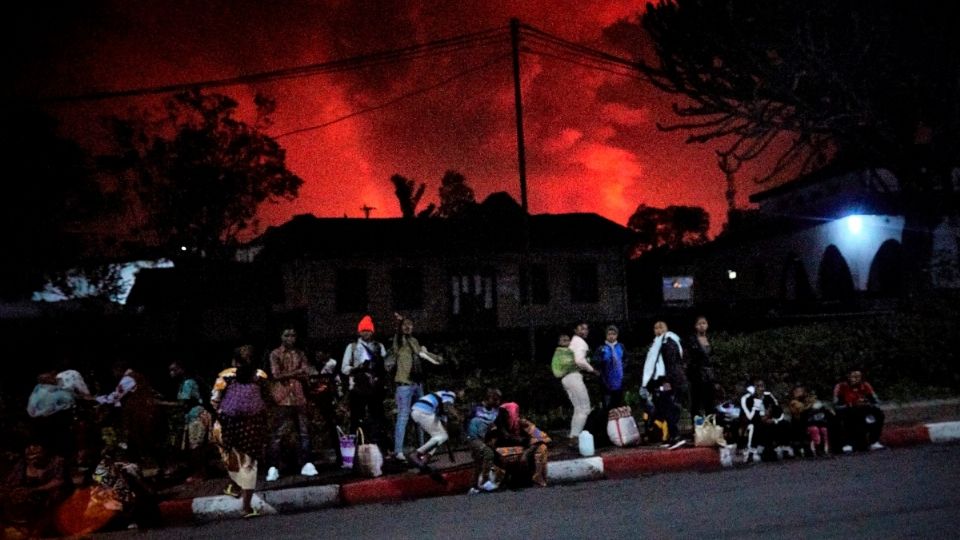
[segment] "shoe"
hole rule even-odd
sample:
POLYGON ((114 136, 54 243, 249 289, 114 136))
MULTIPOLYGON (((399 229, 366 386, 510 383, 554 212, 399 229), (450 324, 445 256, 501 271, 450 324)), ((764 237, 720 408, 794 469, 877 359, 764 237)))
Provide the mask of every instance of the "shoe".
POLYGON ((239 498, 241 495, 241 493, 234 491, 233 486, 234 488, 233 484, 228 484, 228 485, 223 491, 224 494, 231 497, 235 498, 239 498))
POLYGON ((396 453, 394 457, 395 460, 402 463, 406 463, 408 461, 407 460, 406 456, 402 453, 396 453))
POLYGON ((670 450, 673 450, 681 447, 687 444, 688 441, 684 439, 680 439, 673 441, 673 443, 668 446, 670 450))
POLYGON ((474 487, 472 487, 467 491, 468 495, 472 495, 481 493, 481 492, 478 488, 474 487))
POLYGON ((261 515, 259 511, 255 508, 250 512, 248 513, 243 516, 245 518, 252 518, 257 517, 261 515))
POLYGON ((300 475, 305 476, 317 476, 318 472, 314 465, 309 462, 302 467, 300 475))
POLYGON ((482 491, 490 492, 494 491, 499 488, 499 487, 500 486, 493 482, 488 480, 488 481, 484 483, 481 487, 482 491))
POLYGON ((425 465, 425 461, 417 452, 411 452, 406 455, 408 461, 414 465, 421 468, 425 465))
POLYGON ((271 482, 275 481, 279 479, 279 472, 277 468, 271 466, 268 470, 266 477, 266 482, 271 482))
POLYGON ((853 447, 850 445, 846 445, 842 447, 842 452, 845 454, 849 454, 853 452, 853 447))
POLYGON ((871 450, 879 450, 887 448, 880 442, 876 442, 872 444, 871 444, 869 448, 871 450))

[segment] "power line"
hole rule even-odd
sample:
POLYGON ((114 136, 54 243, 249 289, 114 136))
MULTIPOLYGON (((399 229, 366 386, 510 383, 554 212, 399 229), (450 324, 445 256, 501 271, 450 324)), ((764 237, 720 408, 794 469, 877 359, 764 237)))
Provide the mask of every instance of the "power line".
POLYGON ((72 95, 41 98, 47 102, 93 101, 127 97, 135 97, 180 92, 200 88, 214 88, 304 77, 350 70, 396 62, 407 58, 418 58, 428 54, 459 50, 476 45, 487 45, 499 38, 498 34, 506 35, 504 27, 486 30, 409 46, 330 61, 289 68, 260 72, 232 77, 112 91, 94 92, 72 95))
POLYGON ((482 70, 507 58, 509 54, 497 56, 485 63, 460 72, 450 77, 441 80, 433 84, 410 91, 380 104, 362 109, 323 123, 312 126, 296 129, 274 136, 273 139, 279 139, 287 136, 320 129, 345 120, 370 112, 382 109, 410 97, 424 93, 449 83, 457 79, 482 70))

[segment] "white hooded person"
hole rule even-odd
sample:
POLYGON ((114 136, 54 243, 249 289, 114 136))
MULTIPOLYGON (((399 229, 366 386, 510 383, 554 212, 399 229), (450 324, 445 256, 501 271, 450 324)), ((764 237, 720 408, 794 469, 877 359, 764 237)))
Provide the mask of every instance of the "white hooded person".
POLYGON ((674 333, 669 331, 665 321, 657 321, 654 325, 654 338, 645 358, 641 388, 641 394, 649 392, 653 399, 654 411, 653 419, 665 422, 667 427, 667 440, 663 446, 674 448, 681 446, 687 442, 679 437, 678 425, 681 408, 679 402, 686 390, 686 377, 682 359, 683 351, 680 338, 674 333))

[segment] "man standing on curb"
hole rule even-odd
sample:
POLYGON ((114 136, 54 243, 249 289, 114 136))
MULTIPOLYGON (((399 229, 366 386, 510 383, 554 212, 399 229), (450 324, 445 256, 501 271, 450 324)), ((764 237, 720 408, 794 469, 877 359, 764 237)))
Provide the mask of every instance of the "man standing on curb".
POLYGON ((666 421, 668 442, 664 445, 673 449, 683 445, 687 442, 679 437, 678 426, 681 409, 677 399, 684 393, 686 380, 682 363, 682 349, 679 336, 669 331, 665 321, 657 321, 654 326, 655 337, 647 354, 644 366, 641 387, 641 396, 653 395, 655 419, 666 421))
POLYGON ((366 314, 358 324, 359 339, 346 347, 341 364, 341 372, 349 377, 350 430, 355 432, 369 417, 368 436, 383 447, 382 431, 386 422, 383 404, 385 393, 384 386, 386 377, 385 366, 386 348, 380 343, 372 339, 375 328, 372 318, 366 314))
POLYGON ((585 340, 589 333, 589 327, 588 323, 581 321, 575 328, 573 337, 571 338, 569 348, 574 353, 574 360, 577 370, 564 376, 561 381, 574 408, 569 436, 571 445, 577 445, 579 434, 582 432, 591 409, 589 395, 583 380, 582 372, 597 373, 588 361, 589 346, 585 340))
POLYGON ((291 424, 296 424, 300 441, 299 461, 302 465, 301 476, 317 476, 317 471, 310 459, 311 448, 309 434, 309 425, 306 409, 307 404, 302 382, 309 376, 309 366, 306 356, 302 350, 296 347, 297 334, 295 329, 289 328, 283 331, 281 337, 281 345, 270 353, 270 367, 272 379, 270 389, 276 408, 277 425, 270 446, 270 460, 272 464, 268 470, 266 481, 276 481, 279 477, 279 471, 277 466, 280 462, 282 441, 291 424))

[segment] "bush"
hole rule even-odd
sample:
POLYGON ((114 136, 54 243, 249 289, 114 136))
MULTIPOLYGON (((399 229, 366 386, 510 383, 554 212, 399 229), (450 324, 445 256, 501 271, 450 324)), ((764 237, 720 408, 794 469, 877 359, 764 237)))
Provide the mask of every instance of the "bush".
POLYGON ((768 388, 777 395, 784 395, 794 383, 805 383, 821 396, 829 396, 835 383, 851 368, 860 368, 882 398, 904 401, 960 394, 960 372, 957 361, 960 339, 956 314, 942 313, 937 316, 926 314, 893 314, 790 326, 735 336, 717 334, 712 341, 718 366, 717 374, 724 387, 728 391, 756 376, 764 378, 768 388))

